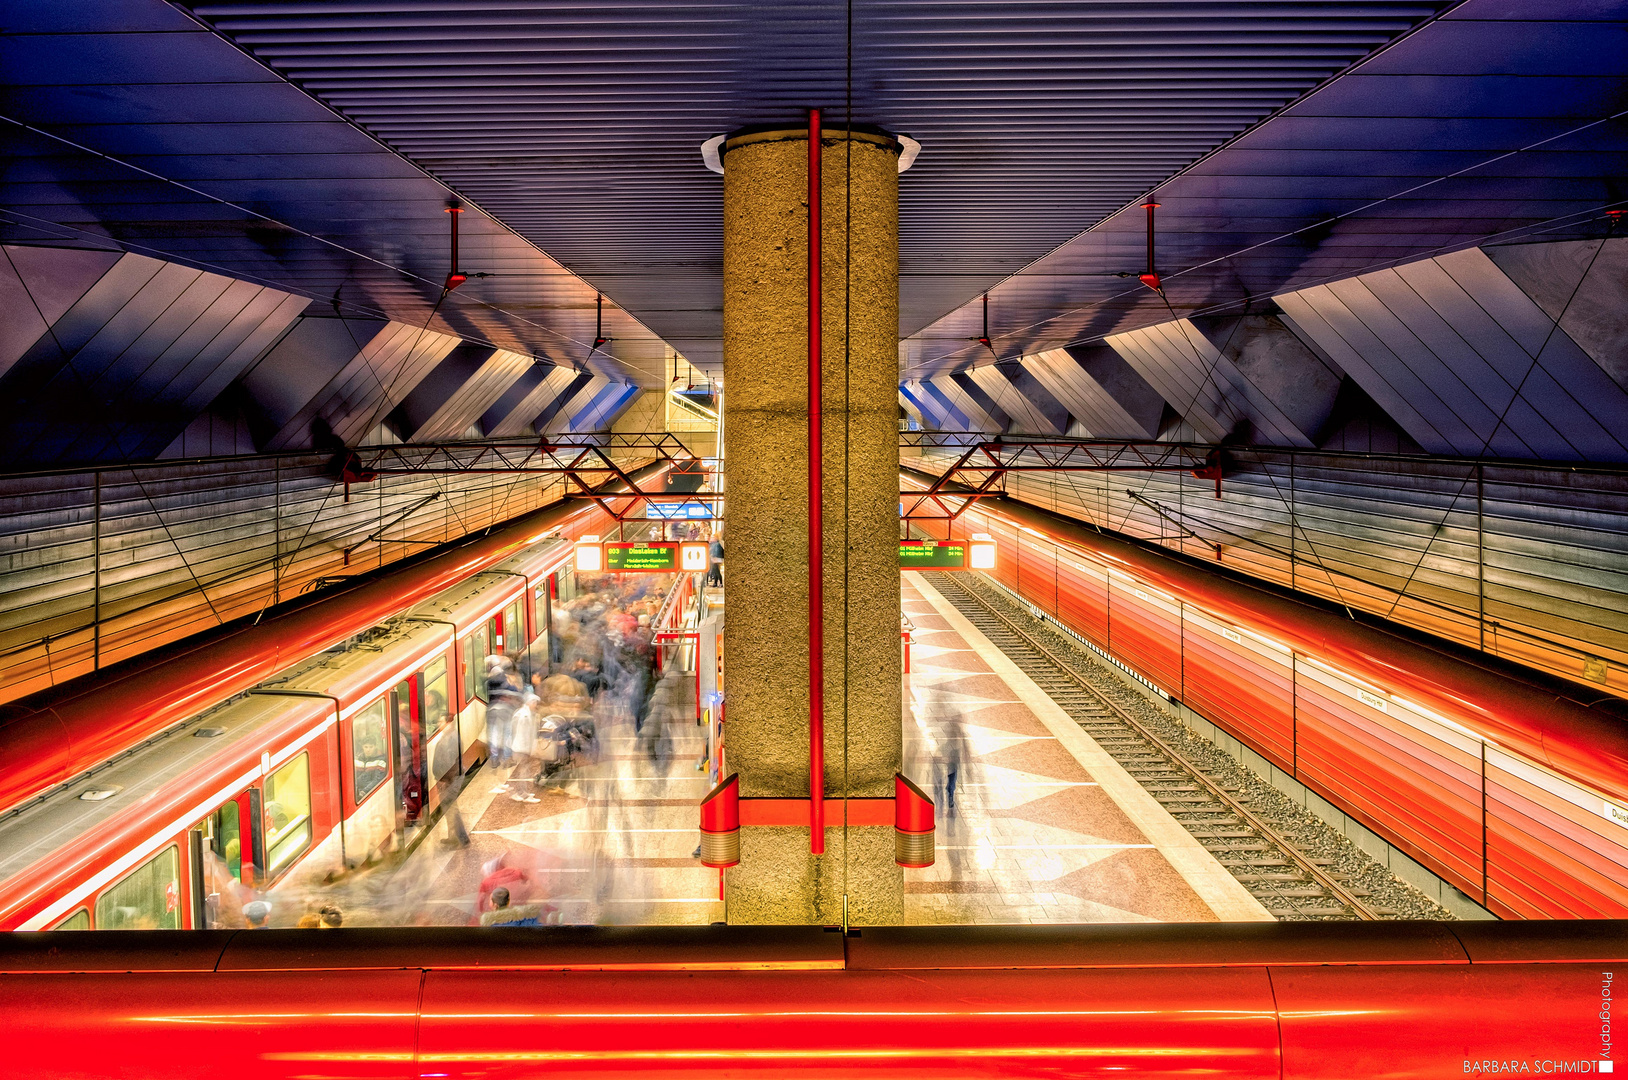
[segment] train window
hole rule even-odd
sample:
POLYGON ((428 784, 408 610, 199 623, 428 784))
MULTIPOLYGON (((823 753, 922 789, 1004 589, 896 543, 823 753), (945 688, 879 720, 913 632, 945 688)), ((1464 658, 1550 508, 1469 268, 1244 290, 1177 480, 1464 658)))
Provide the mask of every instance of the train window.
POLYGON ((56 924, 52 929, 57 930, 90 930, 90 914, 88 909, 80 908, 65 919, 56 924))
POLYGON ((265 814, 268 877, 273 877, 291 865, 311 844, 312 834, 309 770, 309 754, 302 753, 267 778, 265 785, 265 814))
POLYGON ((98 897, 95 907, 96 925, 103 929, 179 929, 181 925, 179 885, 180 863, 179 847, 172 845, 107 889, 98 897))
POLYGON ((389 741, 386 734, 387 708, 383 697, 352 717, 351 748, 353 760, 353 788, 355 804, 359 805, 389 776, 388 751, 389 741))
POLYGON ((512 656, 522 651, 529 642, 524 621, 524 612, 521 599, 517 599, 504 610, 503 623, 505 651, 512 656))
POLYGON ((448 665, 443 657, 427 665, 423 673, 423 702, 424 730, 428 733, 436 732, 451 720, 452 714, 449 705, 448 678, 448 665))
POLYGON ((488 626, 480 626, 464 639, 464 684, 470 700, 479 699, 484 703, 488 699, 485 681, 485 657, 491 654, 489 643, 488 626))
POLYGON ((240 806, 236 800, 224 804, 204 821, 205 838, 209 847, 222 861, 229 876, 236 881, 242 881, 242 849, 243 843, 241 823, 240 806))

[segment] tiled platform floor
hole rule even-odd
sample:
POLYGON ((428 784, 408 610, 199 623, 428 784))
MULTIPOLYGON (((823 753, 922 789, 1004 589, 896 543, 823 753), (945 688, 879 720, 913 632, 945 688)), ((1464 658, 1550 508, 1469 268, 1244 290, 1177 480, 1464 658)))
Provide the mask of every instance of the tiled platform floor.
MULTIPOLYGON (((1267 912, 1082 730, 914 572, 903 575, 903 609, 916 627, 905 706, 905 773, 931 791, 939 808, 938 862, 928 869, 905 871, 907 920, 920 923, 1269 920, 1267 912)), ((560 920, 573 923, 707 923, 725 918, 717 873, 691 857, 698 839, 696 807, 708 784, 695 765, 703 750, 688 676, 675 675, 661 682, 651 713, 662 720, 663 745, 652 755, 650 739, 635 737, 630 720, 601 707, 600 760, 549 786, 536 803, 511 802, 503 771, 477 770, 458 802, 473 841, 463 850, 443 847, 443 823, 395 876, 397 899, 426 923, 465 924, 475 920, 481 866, 501 854, 514 862, 544 865, 560 920)))
POLYGON ((915 626, 905 725, 905 772, 932 793, 938 807, 937 862, 930 868, 906 871, 905 915, 916 923, 1270 920, 1263 907, 1082 730, 915 572, 907 572, 902 585, 903 610, 915 626))
POLYGON ((636 737, 631 720, 602 705, 598 722, 600 760, 576 769, 547 786, 536 803, 513 802, 508 795, 529 785, 503 782, 510 772, 483 766, 471 778, 458 803, 473 843, 462 849, 444 847, 445 823, 416 851, 402 878, 424 883, 416 905, 426 923, 465 924, 475 921, 482 865, 502 854, 513 864, 546 866, 551 902, 565 923, 653 924, 658 923, 706 924, 724 918, 717 870, 701 866, 691 855, 698 841, 696 807, 708 788, 704 773, 695 767, 704 750, 703 730, 694 721, 693 676, 675 674, 661 681, 651 706, 652 721, 660 720, 662 736, 653 755, 649 725, 636 737))

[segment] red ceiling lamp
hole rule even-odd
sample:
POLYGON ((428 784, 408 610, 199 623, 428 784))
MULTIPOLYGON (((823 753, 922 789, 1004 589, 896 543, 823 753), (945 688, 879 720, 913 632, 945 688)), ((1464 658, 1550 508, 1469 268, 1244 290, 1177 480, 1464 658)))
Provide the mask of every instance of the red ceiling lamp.
POLYGON ((1147 250, 1146 271, 1139 275, 1139 279, 1145 286, 1162 295, 1162 282, 1155 268, 1155 211, 1161 205, 1151 200, 1141 205, 1146 210, 1147 250))
POLYGON ((596 293, 596 333, 589 353, 590 357, 604 346, 611 340, 603 334, 602 318, 603 312, 603 295, 596 293))
POLYGON ((449 206, 444 209, 450 216, 450 243, 451 267, 444 284, 445 291, 450 292, 467 282, 467 276, 459 271, 459 235, 458 222, 463 209, 457 206, 449 206))

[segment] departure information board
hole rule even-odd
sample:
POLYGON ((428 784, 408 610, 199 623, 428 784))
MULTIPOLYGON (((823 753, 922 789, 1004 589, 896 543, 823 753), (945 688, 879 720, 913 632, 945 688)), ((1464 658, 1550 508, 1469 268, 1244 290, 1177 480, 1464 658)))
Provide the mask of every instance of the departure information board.
POLYGON ((605 571, 610 572, 677 572, 680 568, 680 546, 677 542, 633 543, 607 543, 603 545, 605 554, 605 571))
POLYGON ((899 545, 899 563, 902 569, 964 569, 967 565, 967 546, 964 540, 940 540, 912 541, 900 540, 899 545))

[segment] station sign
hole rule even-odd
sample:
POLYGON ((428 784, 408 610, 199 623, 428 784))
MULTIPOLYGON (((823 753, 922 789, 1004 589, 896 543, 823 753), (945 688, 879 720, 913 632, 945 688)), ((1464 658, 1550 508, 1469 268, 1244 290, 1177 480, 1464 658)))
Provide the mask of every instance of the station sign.
POLYGON ((899 564, 902 569, 966 569, 968 562, 967 545, 965 541, 950 539, 946 540, 900 540, 899 545, 899 564))
POLYGON ((710 520, 715 516, 712 507, 704 503, 698 502, 668 503, 648 502, 646 506, 645 516, 647 520, 710 520))
POLYGON ((604 567, 607 572, 677 572, 680 564, 679 544, 675 542, 614 542, 604 544, 604 567))
POLYGON ((940 570, 993 569, 995 565, 995 543, 990 537, 979 534, 969 540, 957 539, 933 540, 899 540, 899 564, 902 569, 927 569, 940 570))
POLYGON ((613 573, 668 573, 705 571, 708 567, 708 546, 707 542, 643 541, 637 542, 608 542, 592 546, 598 549, 599 559, 589 558, 585 567, 581 548, 586 545, 579 545, 578 571, 592 570, 613 573))

